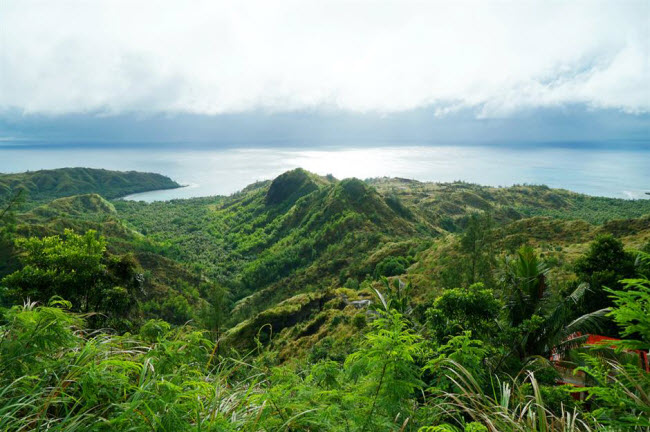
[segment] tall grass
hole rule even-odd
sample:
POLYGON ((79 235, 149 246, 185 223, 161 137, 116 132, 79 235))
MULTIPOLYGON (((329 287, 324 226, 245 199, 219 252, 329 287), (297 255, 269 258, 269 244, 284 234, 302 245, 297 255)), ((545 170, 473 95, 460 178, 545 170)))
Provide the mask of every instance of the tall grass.
MULTIPOLYGON (((595 430, 587 419, 582 418, 581 412, 576 409, 570 409, 562 405, 559 413, 555 413, 547 407, 533 372, 527 371, 511 379, 503 381, 496 378, 492 386, 492 394, 486 393, 467 369, 452 360, 448 360, 442 367, 446 370, 447 376, 455 385, 454 391, 441 392, 435 396, 442 399, 440 406, 446 417, 451 418, 450 423, 462 425, 470 421, 484 426, 485 430, 492 432, 590 432, 595 430), (528 387, 533 388, 531 393, 528 387)), ((448 425, 449 431, 462 430, 448 425)))
POLYGON ((399 313, 393 312, 375 320, 364 344, 343 364, 331 360, 309 365, 298 363, 279 367, 265 365, 263 358, 215 357, 215 345, 204 333, 187 326, 173 329, 156 322, 144 327, 141 335, 118 335, 84 331, 83 317, 65 311, 65 303, 58 302, 46 307, 28 303, 5 312, 0 328, 0 431, 317 431, 403 431, 530 432, 648 431, 650 414, 649 375, 636 366, 611 362, 605 364, 595 357, 584 369, 598 384, 590 389, 593 399, 592 413, 563 405, 551 407, 533 373, 525 371, 514 377, 500 380, 495 376, 488 385, 459 362, 448 358, 435 362, 448 385, 426 389, 419 363, 427 353, 421 337, 410 330, 399 313))
POLYGON ((15 307, 7 316, 8 320, 0 335, 0 367, 0 431, 50 430, 54 431, 121 430, 136 431, 157 430, 173 431, 184 430, 242 430, 254 426, 263 406, 256 403, 254 396, 260 392, 264 377, 243 361, 223 361, 208 369, 213 346, 201 333, 188 328, 174 330, 149 344, 131 335, 86 334, 78 327, 82 320, 56 307, 41 307, 29 304, 22 307, 15 307))

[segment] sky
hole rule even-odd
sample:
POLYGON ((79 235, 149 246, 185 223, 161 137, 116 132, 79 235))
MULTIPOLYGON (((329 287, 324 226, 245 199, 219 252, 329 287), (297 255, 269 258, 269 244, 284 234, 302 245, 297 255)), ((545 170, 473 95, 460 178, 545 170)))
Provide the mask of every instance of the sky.
POLYGON ((340 138, 456 140, 533 140, 650 139, 650 1, 372 1, 368 0, 182 1, 70 1, 3 0, 0 4, 0 140, 22 139, 108 141, 223 140, 340 138))

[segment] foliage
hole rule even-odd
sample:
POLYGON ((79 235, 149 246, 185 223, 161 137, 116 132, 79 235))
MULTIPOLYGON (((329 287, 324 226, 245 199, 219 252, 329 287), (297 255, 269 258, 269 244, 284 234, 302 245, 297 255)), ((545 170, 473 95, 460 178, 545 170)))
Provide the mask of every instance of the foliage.
POLYGON ((444 344, 437 348, 434 358, 427 363, 425 370, 432 372, 432 377, 429 381, 434 385, 429 391, 435 392, 444 391, 450 392, 455 390, 456 384, 453 379, 449 377, 445 370, 441 371, 440 364, 444 365, 451 361, 463 367, 467 372, 471 374, 474 380, 479 386, 483 387, 486 383, 488 373, 484 363, 488 351, 481 340, 472 339, 472 335, 471 331, 467 331, 459 335, 452 337, 444 344))
MULTIPOLYGON (((648 414, 648 378, 630 349, 648 348, 648 281, 633 274, 646 268, 613 237, 599 237, 576 266, 573 261, 599 232, 625 235, 626 246, 646 243, 650 218, 606 223, 598 227, 584 222, 542 218, 521 219, 528 214, 580 215, 593 222, 608 215, 634 215, 648 206, 642 202, 605 201, 540 186, 489 188, 464 183, 434 184, 392 179, 338 181, 296 169, 271 182, 259 182, 234 195, 148 204, 123 201, 108 202, 98 195, 64 197, 19 214, 3 232, 20 253, 19 267, 1 283, 7 308, 0 310, 0 430, 57 430, 372 431, 573 431, 642 429, 648 414), (593 332, 600 312, 587 305, 588 285, 613 295, 611 315, 625 341, 609 346, 575 348, 585 339, 572 332, 593 332), (566 354, 588 376, 586 405, 573 401, 567 386, 555 386, 556 373, 547 360, 551 354, 566 354)), ((61 195, 84 186, 83 177, 62 183, 61 195)), ((117 193, 121 185, 106 192, 91 181, 88 192, 117 193)), ((47 181, 38 187, 54 193, 47 181)))
POLYGON ((1 283, 5 288, 1 294, 5 302, 16 303, 24 300, 44 303, 54 296, 66 298, 77 311, 102 313, 106 316, 94 316, 90 319, 97 324, 109 324, 114 328, 128 329, 129 323, 119 321, 136 318, 138 302, 137 298, 139 283, 136 263, 128 255, 120 257, 106 255, 106 240, 91 229, 82 236, 66 229, 64 237, 56 236, 40 238, 19 238, 16 242, 16 247, 23 252, 19 257, 24 267, 2 279, 1 283))
POLYGON ((377 264, 375 268, 375 275, 381 277, 381 276, 385 277, 398 276, 404 274, 409 264, 408 260, 404 257, 391 257, 386 257, 386 258, 377 264))
POLYGON ((15 174, 0 174, 0 204, 7 203, 12 195, 20 191, 25 191, 26 198, 32 203, 48 201, 58 198, 73 195, 92 193, 102 194, 106 198, 115 198, 131 194, 153 190, 176 188, 181 186, 164 175, 149 173, 142 173, 133 171, 125 172, 86 168, 62 168, 61 169, 34 171, 15 174))
MULTIPOLYGON (((471 372, 451 359, 440 366, 446 368, 449 378, 458 386, 454 391, 441 393, 442 401, 435 399, 435 403, 439 404, 448 417, 457 425, 465 425, 467 419, 485 427, 490 432, 512 431, 531 432, 576 432, 581 431, 588 432, 599 429, 590 427, 591 419, 576 409, 570 410, 562 408, 559 413, 552 412, 547 406, 542 394, 542 390, 533 373, 526 372, 513 378, 493 381, 489 392, 483 391, 471 372)), ((444 430, 463 430, 448 424, 444 430)), ((482 430, 477 426, 471 426, 477 430, 482 430)))
POLYGON ((622 329, 621 336, 626 337, 634 337, 635 340, 624 341, 623 346, 627 349, 635 349, 639 350, 650 351, 650 281, 646 278, 628 279, 623 280, 625 290, 618 291, 607 289, 612 296, 615 307, 609 314, 622 329))
POLYGON ((480 283, 476 283, 465 289, 458 288, 446 290, 434 301, 433 306, 426 311, 427 324, 438 341, 443 341, 449 336, 459 335, 466 331, 470 331, 474 334, 487 338, 498 330, 496 323, 503 305, 495 297, 494 291, 486 288, 480 283))
POLYGON ((345 365, 349 369, 352 379, 359 381, 361 376, 365 375, 362 381, 362 392, 372 400, 365 422, 361 430, 376 430, 378 425, 373 428, 371 424, 374 419, 375 410, 382 413, 386 413, 387 417, 392 418, 399 414, 404 418, 408 418, 410 414, 408 402, 414 391, 423 385, 419 378, 421 373, 416 363, 417 359, 422 353, 422 345, 420 336, 411 331, 400 313, 394 310, 389 310, 370 324, 374 331, 369 333, 360 350, 350 355, 346 360, 345 365))
POLYGON ((235 387, 228 384, 228 373, 219 368, 211 372, 205 368, 210 356, 212 345, 198 332, 185 328, 159 334, 154 344, 149 345, 128 336, 121 337, 102 335, 89 336, 77 332, 80 319, 56 307, 30 307, 15 307, 4 317, 8 324, 0 327, 0 359, 4 367, 0 378, 0 428, 7 431, 32 429, 41 430, 187 430, 192 427, 204 430, 239 430, 246 420, 253 419, 256 413, 245 401, 252 396, 247 384, 235 387))
POLYGON ((650 427, 650 375, 636 364, 628 364, 592 355, 584 354, 583 359, 587 365, 577 368, 577 371, 583 372, 590 378, 592 385, 581 389, 587 392, 592 403, 593 413, 598 422, 607 425, 624 430, 645 431, 650 427))
POLYGON ((495 256, 494 251, 493 221, 490 213, 471 213, 468 218, 467 225, 460 239, 460 248, 468 257, 465 271, 467 275, 467 282, 471 285, 480 280, 486 283, 491 283, 491 272, 495 264, 494 259, 495 256))
MULTIPOLYGON (((650 428, 650 374, 643 368, 648 366, 639 361, 639 353, 647 353, 650 348, 650 322, 649 318, 650 302, 650 280, 645 278, 623 280, 624 290, 616 290, 606 289, 610 294, 615 305, 610 314, 621 328, 621 336, 635 339, 608 342, 620 352, 633 354, 633 362, 623 361, 619 358, 610 358, 594 355, 582 354, 586 365, 577 369, 588 375, 593 382, 592 386, 585 388, 594 402, 594 414, 602 423, 630 430, 648 430, 642 428, 650 428)), ((642 258, 648 259, 648 256, 642 254, 642 258)))
POLYGON ((611 235, 601 235, 591 244, 588 252, 578 260, 575 266, 575 272, 581 282, 588 283, 590 292, 585 297, 581 305, 581 310, 585 313, 590 312, 612 306, 612 302, 604 290, 605 287, 616 289, 622 288, 618 281, 635 276, 635 258, 633 254, 625 251, 622 242, 611 235))

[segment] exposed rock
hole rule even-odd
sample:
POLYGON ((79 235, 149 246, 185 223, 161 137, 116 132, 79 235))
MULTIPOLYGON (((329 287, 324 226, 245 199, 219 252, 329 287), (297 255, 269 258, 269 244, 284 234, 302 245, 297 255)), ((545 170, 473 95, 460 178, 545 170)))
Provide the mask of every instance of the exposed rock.
POLYGON ((355 308, 360 309, 369 307, 372 303, 372 301, 367 299, 363 299, 365 300, 361 300, 351 301, 350 304, 352 304, 355 308))

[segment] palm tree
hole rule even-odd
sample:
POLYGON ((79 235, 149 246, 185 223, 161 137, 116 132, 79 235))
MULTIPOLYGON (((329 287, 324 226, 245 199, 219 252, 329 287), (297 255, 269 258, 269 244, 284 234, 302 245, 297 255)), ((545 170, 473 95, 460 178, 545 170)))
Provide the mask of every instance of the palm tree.
POLYGON ((502 279, 506 288, 506 308, 508 315, 509 324, 514 327, 521 325, 526 319, 530 319, 538 310, 544 299, 550 296, 546 283, 546 277, 549 270, 543 261, 539 260, 534 249, 529 246, 524 246, 517 251, 515 258, 507 258, 505 271, 502 279))
POLYGON ((532 247, 526 246, 519 249, 515 258, 506 260, 505 274, 502 279, 505 285, 506 303, 506 315, 509 326, 520 329, 520 337, 513 340, 513 351, 517 352, 522 360, 533 355, 549 356, 554 349, 564 351, 579 345, 584 341, 584 337, 568 338, 573 334, 580 332, 587 333, 599 329, 599 321, 609 310, 604 309, 580 316, 576 316, 575 305, 579 303, 589 289, 588 284, 581 284, 571 293, 564 297, 554 296, 547 284, 548 267, 540 260, 532 247))

